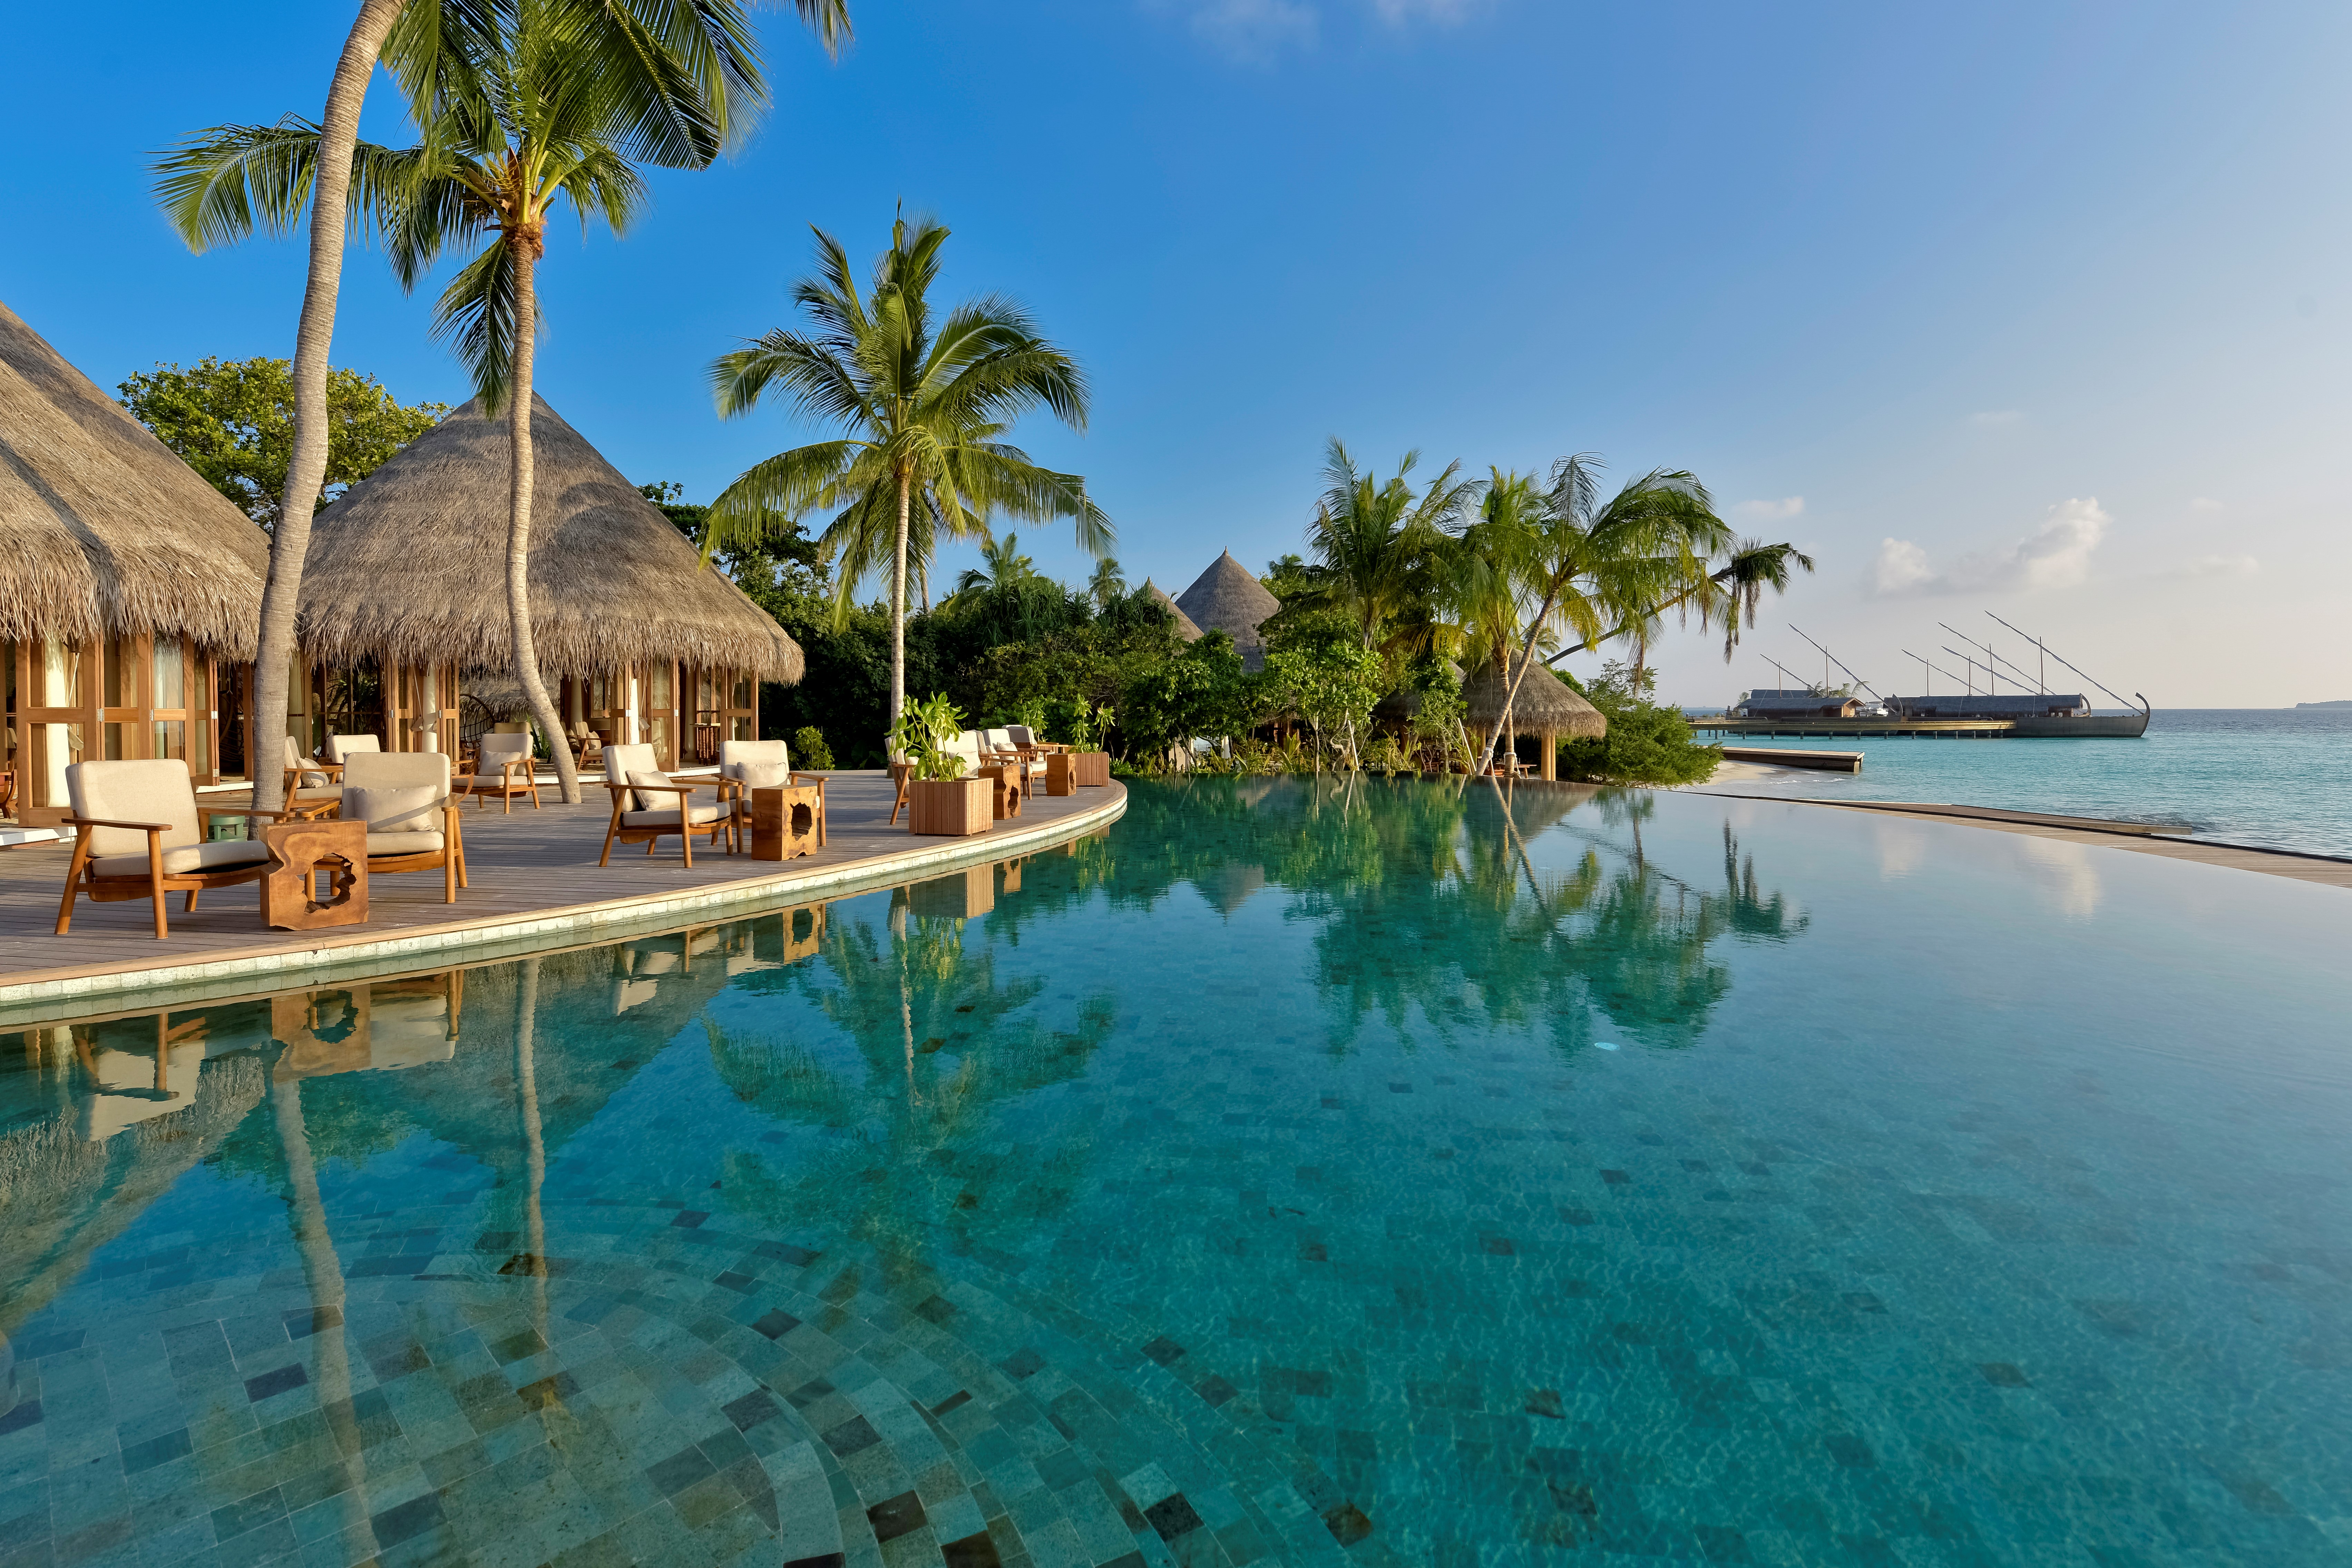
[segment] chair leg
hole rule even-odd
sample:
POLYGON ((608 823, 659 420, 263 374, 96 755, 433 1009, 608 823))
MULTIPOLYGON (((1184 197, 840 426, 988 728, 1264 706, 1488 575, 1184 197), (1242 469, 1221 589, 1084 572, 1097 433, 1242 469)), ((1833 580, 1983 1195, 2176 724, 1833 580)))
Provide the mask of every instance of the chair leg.
POLYGON ((154 933, 157 940, 165 940, 168 935, 168 921, 165 891, 163 883, 160 833, 151 828, 148 833, 151 886, 151 901, 153 913, 154 933))
POLYGON ((191 889, 185 892, 184 906, 184 913, 193 913, 196 908, 200 889, 191 889))
POLYGON ((68 874, 60 904, 55 935, 68 935, 73 906, 89 857, 88 838, 86 830, 78 830, 76 847, 69 866, 68 874))
POLYGON ((445 882, 445 902, 454 904, 457 883, 457 862, 453 853, 445 852, 444 858, 445 882))
POLYGON ((616 805, 610 824, 599 864, 601 868, 608 866, 613 846, 619 824, 620 811, 616 805))

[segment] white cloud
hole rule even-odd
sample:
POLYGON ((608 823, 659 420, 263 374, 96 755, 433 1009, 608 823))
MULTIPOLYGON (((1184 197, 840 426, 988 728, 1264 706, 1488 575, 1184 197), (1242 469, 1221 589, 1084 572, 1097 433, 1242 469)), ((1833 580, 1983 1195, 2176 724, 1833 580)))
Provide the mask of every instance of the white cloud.
POLYGON ((1787 520, 1801 514, 1805 507, 1804 497, 1790 496, 1779 500, 1750 500, 1738 503, 1733 510, 1742 516, 1764 521, 1787 520))
POLYGON ((1147 0, 1147 9, 1183 14, 1192 32, 1223 54, 1244 63, 1265 64, 1286 47, 1312 47, 1319 31, 1318 11, 1305 0, 1147 0))
POLYGON ((1311 49, 1318 40, 1324 14, 1328 10, 1367 11, 1392 29, 1424 23, 1441 26, 1456 26, 1487 6, 1491 0, 1140 0, 1146 11, 1182 16, 1195 35, 1234 59, 1250 64, 1267 64, 1286 48, 1311 49))
POLYGON ((2078 498, 2053 506, 2040 529, 2007 550, 1965 555, 1942 571, 1936 570, 1924 548, 1911 541, 1883 539, 1874 573, 1874 588, 1881 595, 1995 591, 2038 591, 2074 586, 2088 579, 2092 556, 2113 521, 2094 498, 2078 498))
POLYGON ((2021 422, 2026 417, 2021 410, 2007 409, 1976 412, 1969 416, 1969 423, 1983 427, 2001 426, 2021 422))
POLYGON ((2192 558, 2173 571, 2172 575, 2195 578, 2249 576, 2258 574, 2261 568, 2258 559, 2249 555, 2222 555, 2210 554, 2192 558))

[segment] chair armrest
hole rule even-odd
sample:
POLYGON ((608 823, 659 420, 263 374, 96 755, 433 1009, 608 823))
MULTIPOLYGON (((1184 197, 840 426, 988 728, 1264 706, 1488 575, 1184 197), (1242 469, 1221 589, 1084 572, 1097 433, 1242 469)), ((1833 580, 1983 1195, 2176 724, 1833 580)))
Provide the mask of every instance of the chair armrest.
POLYGON ((108 827, 155 833, 170 830, 171 825, 152 823, 85 818, 67 816, 61 819, 62 824, 74 826, 108 827))
POLYGON ((682 795, 690 795, 702 786, 698 784, 678 784, 655 785, 630 784, 613 787, 630 789, 639 794, 674 793, 682 795))
POLYGON ((792 771, 788 775, 796 784, 804 780, 814 786, 822 795, 827 781, 825 775, 792 771))

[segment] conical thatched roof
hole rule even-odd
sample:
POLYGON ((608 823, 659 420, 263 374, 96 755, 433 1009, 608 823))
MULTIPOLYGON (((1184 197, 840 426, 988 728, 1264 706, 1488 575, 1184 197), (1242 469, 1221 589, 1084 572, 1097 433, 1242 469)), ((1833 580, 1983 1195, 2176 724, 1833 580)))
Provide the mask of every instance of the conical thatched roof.
POLYGON ((1204 634, 1202 630, 1167 593, 1148 578, 1145 586, 1154 602, 1170 611, 1175 619, 1177 635, 1187 643, 1199 640, 1204 634))
POLYGON ((1202 630, 1223 630, 1229 635, 1244 657, 1246 667, 1254 669, 1263 666, 1265 640, 1259 629, 1264 621, 1279 612, 1281 603, 1226 551, 1174 602, 1202 630))
POLYGON ((259 529, 6 308, 0 304, 0 641, 47 636, 84 643, 104 635, 186 634, 206 647, 241 660, 254 657, 268 545, 259 529))
MULTIPOLYGON (((488 418, 477 397, 422 436, 316 518, 303 581, 301 645, 316 658, 339 665, 372 656, 384 661, 512 668, 505 586, 511 447, 505 417, 488 418)), ((535 467, 530 588, 538 661, 547 677, 583 676, 631 663, 682 658, 701 666, 751 669, 765 679, 798 682, 805 667, 800 647, 720 572, 701 566, 693 545, 543 399, 535 396, 532 426, 535 467)))
MULTIPOLYGON (((1523 734, 1597 737, 1606 734, 1606 720, 1600 711, 1539 662, 1528 675, 1512 707, 1516 732, 1523 734)), ((1468 723, 1484 731, 1502 726, 1507 689, 1498 664, 1488 663, 1465 683, 1464 691, 1468 723)))

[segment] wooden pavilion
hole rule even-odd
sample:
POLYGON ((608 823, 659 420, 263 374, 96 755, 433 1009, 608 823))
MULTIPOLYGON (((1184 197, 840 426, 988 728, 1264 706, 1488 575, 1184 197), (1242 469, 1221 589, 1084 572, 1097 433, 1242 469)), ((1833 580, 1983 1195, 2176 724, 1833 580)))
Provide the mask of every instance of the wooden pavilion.
POLYGON ((1507 700, 1509 689, 1498 663, 1488 663, 1464 683, 1466 725, 1482 744, 1486 735, 1501 727, 1514 742, 1518 735, 1533 735, 1540 739, 1539 776, 1548 780, 1557 778, 1558 741, 1564 737, 1596 738, 1607 733, 1606 717, 1540 662, 1527 675, 1514 700, 1507 700))
POLYGON ((246 770, 247 666, 255 651, 269 544, 260 530, 9 310, 0 305, 0 685, 6 694, 0 723, 0 808, 29 826, 52 826, 70 812, 64 769, 81 760, 182 758, 199 784, 246 770))
MULTIPOLYGON (((700 563, 695 545, 543 400, 535 397, 532 425, 535 464, 530 584, 537 659, 569 731, 592 730, 605 743, 651 743, 665 768, 715 762, 722 740, 757 738, 760 681, 797 682, 805 668, 800 647, 723 574, 700 563)), ((339 725, 377 735, 386 750, 459 749, 462 718, 461 671, 513 669, 506 568, 511 445, 505 416, 487 416, 478 397, 453 413, 317 517, 303 583, 300 641, 309 667, 288 721, 314 746, 339 725)))

